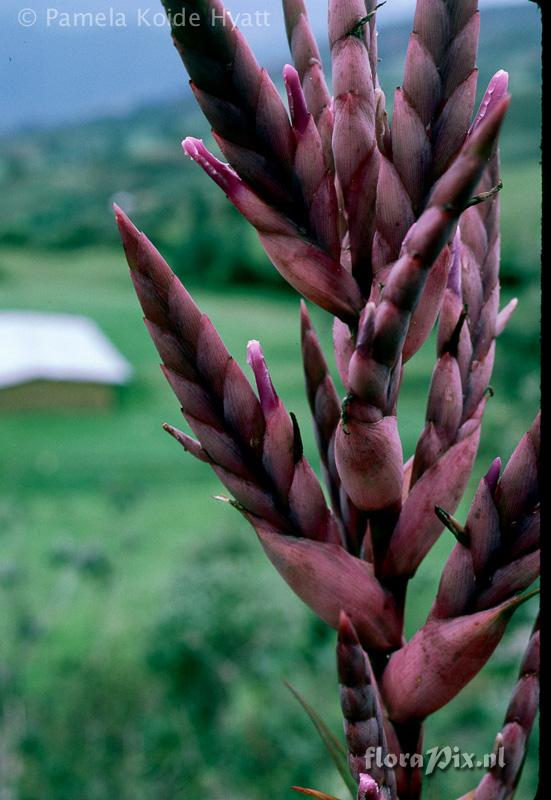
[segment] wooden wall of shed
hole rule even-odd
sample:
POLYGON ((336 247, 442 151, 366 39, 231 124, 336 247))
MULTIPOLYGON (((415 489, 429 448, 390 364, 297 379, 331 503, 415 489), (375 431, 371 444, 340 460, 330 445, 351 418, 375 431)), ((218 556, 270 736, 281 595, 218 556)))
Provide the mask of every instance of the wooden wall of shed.
POLYGON ((59 382, 38 380, 10 387, 0 388, 0 412, 8 412, 46 410, 88 410, 107 411, 115 405, 119 387, 95 383, 73 382, 59 382))

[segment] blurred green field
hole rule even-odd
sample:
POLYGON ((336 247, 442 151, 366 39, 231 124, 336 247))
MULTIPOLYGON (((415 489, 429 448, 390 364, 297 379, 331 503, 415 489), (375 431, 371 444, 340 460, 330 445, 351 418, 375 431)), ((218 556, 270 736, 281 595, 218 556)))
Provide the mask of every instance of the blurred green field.
MULTIPOLYGON (((3 588, 2 642, 7 643, 2 673, 5 695, 22 716, 22 738, 13 757, 14 784, 22 800, 52 795, 57 800, 105 798, 203 797, 261 798, 268 791, 284 798, 291 783, 307 783, 342 793, 315 736, 281 685, 285 677, 300 687, 339 728, 333 669, 333 637, 291 595, 260 552, 253 533, 234 511, 211 498, 220 489, 206 467, 193 461, 160 428, 164 419, 179 424, 177 406, 158 369, 158 359, 146 334, 120 252, 95 248, 72 254, 0 250, 0 267, 3 307, 79 312, 95 319, 136 368, 135 381, 112 414, 24 414, 0 416, 0 435, 4 456, 0 470, 0 582, 3 588), (219 769, 227 775, 232 792, 219 786, 219 769), (210 754, 212 741, 220 753, 210 754)), ((285 293, 227 288, 223 293, 195 291, 197 301, 209 312, 232 352, 242 363, 247 338, 260 336, 280 394, 301 421, 307 454, 317 464, 302 387, 296 300, 285 293)), ((537 352, 538 296, 532 281, 522 283, 520 308, 501 342, 476 477, 496 454, 507 456, 533 416, 538 402, 537 352)), ((499 724, 534 609, 533 604, 519 611, 509 636, 491 663, 464 693, 429 725, 428 743, 452 742, 485 753, 499 724)), ((399 411, 405 451, 410 453, 423 422, 423 400, 433 363, 433 341, 411 362, 399 411)), ((439 567, 453 543, 444 536, 416 578, 410 597, 408 628, 420 624, 434 594, 439 567)), ((474 784, 474 775, 450 770, 430 780, 428 797, 448 797, 474 784)), ((330 343, 329 319, 313 312, 324 342, 330 343)), ((534 785, 534 742, 526 774, 527 787, 534 785)), ((10 738, 10 716, 1 735, 10 738)), ((520 181, 533 181, 534 175, 520 174, 520 181)))

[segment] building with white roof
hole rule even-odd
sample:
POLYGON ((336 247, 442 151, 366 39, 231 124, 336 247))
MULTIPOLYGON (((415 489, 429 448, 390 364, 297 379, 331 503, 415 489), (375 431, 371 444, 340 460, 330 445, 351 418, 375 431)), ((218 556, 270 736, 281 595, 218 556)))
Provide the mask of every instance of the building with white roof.
POLYGON ((0 411, 9 410, 83 408, 109 408, 115 400, 118 388, 128 383, 133 372, 129 363, 106 337, 94 321, 83 316, 25 311, 0 311, 0 411))

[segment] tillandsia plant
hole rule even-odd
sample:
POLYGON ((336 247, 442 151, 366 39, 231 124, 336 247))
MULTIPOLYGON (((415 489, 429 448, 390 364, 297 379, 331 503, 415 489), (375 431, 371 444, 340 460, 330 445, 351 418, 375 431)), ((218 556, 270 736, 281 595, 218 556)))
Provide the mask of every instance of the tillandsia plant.
MULTIPOLYGON (((373 0, 329 0, 331 94, 302 0, 282 0, 293 65, 282 70, 289 109, 219 0, 164 0, 175 44, 190 75, 192 89, 227 163, 220 161, 197 139, 187 138, 182 146, 254 227, 272 264, 304 298, 334 316, 334 352, 343 389, 336 388, 303 300, 300 312, 304 374, 328 498, 304 455, 298 421, 285 408, 274 387, 259 342, 248 342, 248 359, 256 385, 256 393, 212 325, 147 238, 119 209, 115 210, 133 282, 166 375, 195 438, 171 426, 164 427, 190 453, 212 468, 233 498, 228 501, 250 521, 269 559, 300 598, 338 633, 337 655, 349 788, 358 799, 413 800, 421 795, 421 769, 398 760, 401 753, 420 753, 425 718, 449 702, 480 671, 497 646, 515 609, 527 600, 539 569, 538 418, 522 439, 504 469, 497 458, 481 480, 464 523, 452 517, 467 486, 478 447, 497 339, 514 309, 515 300, 499 311, 499 131, 509 103, 507 73, 499 70, 491 80, 478 110, 474 113, 479 16, 476 0, 418 0, 402 85, 395 93, 391 125, 377 76, 376 6, 373 0), (397 423, 397 400, 404 370, 437 324, 436 360, 428 395, 426 422, 413 455, 405 463, 397 423), (458 540, 447 559, 429 618, 408 642, 404 637, 404 608, 409 582, 445 527, 458 540), (395 768, 367 768, 366 753, 375 746, 398 758, 395 768), (195 25, 180 24, 194 14, 195 25)), ((535 627, 498 742, 505 750, 505 766, 495 765, 467 797, 477 800, 500 800, 513 796, 537 707, 539 628, 535 627)), ((338 762, 341 746, 318 724, 338 762)), ((316 798, 329 797, 318 790, 302 789, 316 798)))

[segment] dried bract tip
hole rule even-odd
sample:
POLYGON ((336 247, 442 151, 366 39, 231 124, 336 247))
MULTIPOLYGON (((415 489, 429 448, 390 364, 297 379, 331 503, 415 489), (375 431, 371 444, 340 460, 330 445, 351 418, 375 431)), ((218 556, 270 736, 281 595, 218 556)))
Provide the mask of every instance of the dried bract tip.
POLYGON ((469 546, 469 537, 464 527, 459 523, 460 522, 442 508, 438 506, 435 506, 435 512, 440 521, 444 524, 447 529, 452 533, 459 543, 467 547, 469 546))

